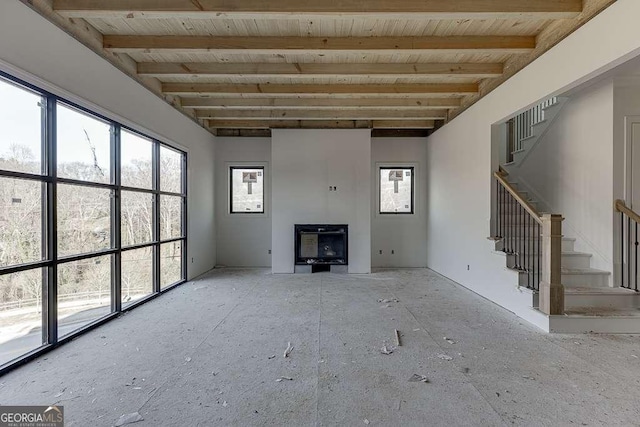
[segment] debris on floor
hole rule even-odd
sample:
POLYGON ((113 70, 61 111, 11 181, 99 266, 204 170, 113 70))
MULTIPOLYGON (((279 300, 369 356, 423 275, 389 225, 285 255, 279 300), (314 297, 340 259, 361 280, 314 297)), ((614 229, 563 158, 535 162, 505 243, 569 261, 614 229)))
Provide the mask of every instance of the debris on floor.
POLYGON ((190 357, 186 357, 185 360, 187 362, 191 362, 192 358, 190 357))
POLYGON ((392 303, 397 303, 400 301, 396 298, 392 298, 394 299, 378 299, 377 302, 385 304, 392 303))
POLYGON ((381 353, 386 355, 390 355, 391 354, 395 351, 396 347, 391 346, 387 346, 386 343, 380 350, 381 353))
POLYGON ((535 380, 535 378, 532 378, 534 377, 524 375, 522 378, 530 380, 535 380))
POLYGON ((294 348, 289 341, 287 347, 284 352, 284 356, 286 359, 294 348))
POLYGON ((450 361, 454 359, 450 356, 443 354, 439 354, 438 357, 439 358, 446 361, 450 361))
POLYGON ((222 404, 223 407, 227 407, 228 405, 227 401, 225 399, 222 404))
POLYGON ((125 414, 120 417, 117 421, 115 425, 117 427, 129 424, 132 424, 141 421, 145 420, 144 419, 138 412, 134 412, 134 413, 125 414))
POLYGON ((368 419, 364 419, 363 421, 365 425, 369 425, 370 423, 368 419))
POLYGON ((276 378, 276 382, 280 382, 284 380, 293 381, 293 378, 289 377, 282 376, 284 377, 281 377, 277 379, 276 378))
POLYGON ((430 382, 428 378, 424 375, 418 374, 413 374, 409 379, 408 381, 411 382, 419 382, 428 383, 430 382))
POLYGON ((445 337, 442 338, 450 344, 455 344, 456 342, 445 336, 445 337))
POLYGON ((396 329, 394 329, 395 338, 396 342, 396 346, 401 346, 400 338, 400 334, 398 330, 396 329))
POLYGON ((276 355, 272 355, 268 357, 268 359, 272 359, 276 357, 276 355))

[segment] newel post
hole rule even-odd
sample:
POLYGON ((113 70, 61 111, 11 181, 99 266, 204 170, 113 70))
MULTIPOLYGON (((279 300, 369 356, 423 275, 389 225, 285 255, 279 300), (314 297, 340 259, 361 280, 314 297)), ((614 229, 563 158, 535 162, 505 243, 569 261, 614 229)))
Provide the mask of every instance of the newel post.
POLYGON ((542 251, 541 276, 539 300, 539 309, 544 313, 550 315, 560 315, 564 314, 564 287, 561 282, 562 227, 562 215, 552 214, 543 214, 542 219, 542 235, 541 239, 542 251))

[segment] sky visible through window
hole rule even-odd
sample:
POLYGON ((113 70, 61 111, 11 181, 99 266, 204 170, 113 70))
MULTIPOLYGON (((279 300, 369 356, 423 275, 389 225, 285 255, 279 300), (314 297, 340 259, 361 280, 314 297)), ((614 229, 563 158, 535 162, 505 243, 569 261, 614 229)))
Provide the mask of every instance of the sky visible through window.
MULTIPOLYGON (((21 155, 25 160, 40 164, 41 150, 41 106, 45 104, 40 96, 2 80, 0 80, 0 143, 0 157, 4 158, 11 157, 16 149, 24 151, 21 155)), ((58 163, 86 163, 92 159, 92 151, 84 130, 95 145, 98 166, 108 173, 110 158, 109 144, 102 143, 110 138, 109 125, 59 103, 57 131, 58 139, 65 142, 58 144, 58 163)), ((127 144, 127 149, 122 151, 122 167, 134 166, 136 160, 151 161, 150 148, 144 144, 127 144)), ((39 170, 19 170, 19 172, 39 173, 39 170)))
POLYGON ((116 187, 112 154, 112 135, 117 124, 58 101, 55 116, 55 138, 57 159, 56 204, 47 205, 43 196, 48 194, 48 177, 17 177, 14 172, 36 175, 43 174, 43 141, 44 117, 51 117, 46 108, 46 98, 0 77, 0 241, 0 267, 17 267, 18 271, 0 275, 0 366, 43 345, 43 329, 55 326, 43 322, 42 309, 47 303, 46 287, 57 285, 57 337, 72 333, 112 311, 111 303, 114 279, 111 264, 119 255, 122 261, 120 302, 125 306, 182 280, 185 274, 183 264, 185 241, 183 223, 186 197, 183 193, 186 159, 184 153, 131 131, 120 128, 121 167, 118 171, 122 187, 116 187), (56 236, 58 260, 56 281, 43 274, 42 264, 30 265, 26 263, 42 263, 47 255, 42 249, 47 240, 44 225, 54 205, 57 216, 50 236, 56 236), (120 247, 129 247, 120 253, 112 225, 116 217, 120 218, 120 247), (153 190, 154 169, 159 177, 159 189, 153 190), (157 163, 153 163, 153 151, 156 147, 160 153, 157 163), (158 288, 154 288, 154 268, 158 269, 158 288), (121 204, 112 203, 119 189, 121 204), (159 190, 178 194, 158 194, 159 190), (156 228, 160 234, 154 238, 156 228))

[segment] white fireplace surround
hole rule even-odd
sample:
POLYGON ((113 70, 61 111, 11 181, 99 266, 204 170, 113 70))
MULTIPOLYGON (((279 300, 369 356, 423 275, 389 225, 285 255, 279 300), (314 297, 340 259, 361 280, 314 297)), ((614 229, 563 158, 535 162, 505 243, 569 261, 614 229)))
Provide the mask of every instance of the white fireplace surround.
POLYGON ((371 273, 371 134, 370 129, 324 130, 273 129, 272 134, 272 160, 271 164, 272 184, 272 273, 293 273, 295 245, 292 238, 295 224, 347 224, 349 228, 349 273, 371 273))

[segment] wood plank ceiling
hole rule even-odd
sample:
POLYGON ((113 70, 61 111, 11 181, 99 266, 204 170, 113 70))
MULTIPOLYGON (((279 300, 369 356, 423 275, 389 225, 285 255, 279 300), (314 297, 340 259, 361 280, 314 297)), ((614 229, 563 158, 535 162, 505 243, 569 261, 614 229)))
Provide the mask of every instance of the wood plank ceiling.
POLYGON ((404 129, 432 129, 452 118, 616 0, 269 0, 22 0, 214 133, 231 135, 264 134, 263 130, 282 127, 404 129))

